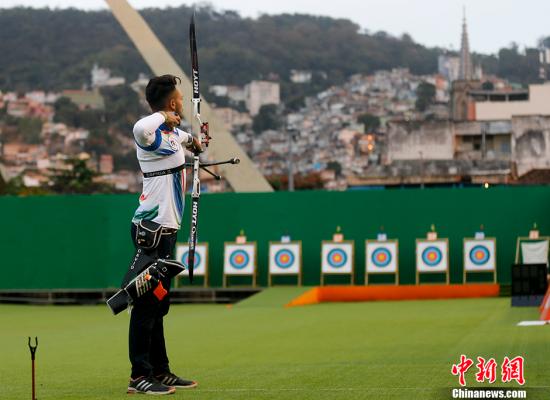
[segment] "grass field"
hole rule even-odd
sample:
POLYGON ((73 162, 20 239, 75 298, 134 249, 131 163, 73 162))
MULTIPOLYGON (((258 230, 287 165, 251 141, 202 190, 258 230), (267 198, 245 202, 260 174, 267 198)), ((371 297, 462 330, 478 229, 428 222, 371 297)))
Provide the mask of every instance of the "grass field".
MULTIPOLYGON (((233 307, 221 305, 177 305, 172 307, 165 324, 171 367, 174 372, 199 381, 199 389, 178 392, 170 398, 211 399, 450 399, 450 388, 458 386, 457 378, 450 374, 451 364, 458 362, 460 355, 494 357, 500 365, 504 356, 524 355, 526 384, 529 399, 550 399, 550 327, 515 327, 517 321, 538 319, 536 308, 511 308, 508 298, 423 301, 324 304, 286 309, 282 307, 297 291, 283 288, 269 290, 233 307)), ((21 306, 1 305, 0 354, 0 399, 30 399, 30 358, 26 336, 39 336, 37 359, 37 399, 124 399, 129 371, 127 356, 127 335, 128 313, 113 317, 105 306, 21 306)), ((473 367, 467 376, 469 384, 474 380, 473 367)))

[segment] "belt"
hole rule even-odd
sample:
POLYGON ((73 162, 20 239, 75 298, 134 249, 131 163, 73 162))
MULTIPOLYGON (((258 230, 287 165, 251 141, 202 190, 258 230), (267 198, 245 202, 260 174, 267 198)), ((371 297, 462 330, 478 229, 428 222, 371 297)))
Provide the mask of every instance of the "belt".
POLYGON ((182 170, 185 168, 185 164, 182 164, 182 165, 169 169, 151 172, 143 173, 143 177, 146 178, 161 176, 172 174, 173 174, 182 170))
MULTIPOLYGON (((175 233, 179 230, 177 229, 166 227, 162 227, 161 230, 161 235, 167 235, 175 233)), ((137 228, 139 224, 134 222, 133 223, 137 228)))

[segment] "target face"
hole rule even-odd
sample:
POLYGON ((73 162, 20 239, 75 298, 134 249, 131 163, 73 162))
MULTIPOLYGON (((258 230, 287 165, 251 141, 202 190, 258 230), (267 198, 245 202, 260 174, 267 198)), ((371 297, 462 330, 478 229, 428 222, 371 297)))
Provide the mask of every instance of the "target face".
POLYGON ((226 243, 224 254, 224 273, 231 275, 233 274, 238 275, 252 275, 254 271, 255 266, 256 248, 254 243, 239 244, 231 243, 226 243))
POLYGON ((436 266, 441 263, 442 257, 442 253, 440 249, 436 247, 432 246, 425 248, 422 254, 422 259, 426 266, 432 267, 436 266))
POLYGON ((282 243, 278 242, 276 243, 270 243, 269 252, 269 272, 272 274, 282 274, 280 275, 289 274, 299 274, 301 261, 301 242, 296 242, 282 243))
POLYGON ((392 259, 392 256, 388 249, 383 248, 379 248, 374 251, 371 257, 373 264, 378 267, 382 268, 387 267, 390 263, 392 259))
MULTIPOLYGON (((197 243, 195 248, 194 269, 194 275, 199 276, 206 276, 207 261, 208 243, 197 243)), ((176 260, 180 262, 185 266, 186 270, 179 275, 189 275, 188 264, 189 248, 188 244, 180 244, 178 243, 176 247, 176 260)))
POLYGON ((293 253, 286 249, 283 249, 278 251, 275 255, 275 261, 276 265, 280 268, 286 269, 290 267, 294 262, 295 257, 294 257, 293 253))
POLYGON ((477 245, 469 252, 470 260, 476 265, 483 265, 489 260, 490 256, 489 250, 484 246, 482 245, 477 245))
POLYGON ((366 273, 397 273, 397 256, 398 244, 397 240, 384 240, 382 241, 366 240, 366 273))
POLYGON ((496 243, 495 239, 489 238, 483 239, 464 239, 464 267, 465 271, 493 271, 496 266, 496 243))
POLYGON ((347 256, 345 252, 343 250, 339 249, 333 249, 328 253, 327 257, 327 261, 330 266, 334 268, 340 268, 344 266, 346 264, 347 260, 347 256))
POLYGON ((229 262, 233 268, 240 270, 244 268, 249 264, 250 258, 248 254, 245 251, 241 250, 235 250, 230 256, 229 262))
POLYGON ((417 270, 420 272, 444 272, 448 270, 448 243, 446 239, 436 240, 437 241, 421 240, 417 240, 417 270))
POLYGON ((343 242, 345 243, 325 242, 322 246, 322 269, 323 273, 334 273, 338 274, 343 273, 351 273, 353 261, 352 259, 353 251, 353 247, 352 243, 343 242))
MULTIPOLYGON (((188 264, 189 252, 188 249, 182 256, 179 261, 187 268, 188 268, 188 264)), ((200 263, 202 261, 201 258, 200 254, 199 254, 195 252, 194 263, 194 270, 200 263)))

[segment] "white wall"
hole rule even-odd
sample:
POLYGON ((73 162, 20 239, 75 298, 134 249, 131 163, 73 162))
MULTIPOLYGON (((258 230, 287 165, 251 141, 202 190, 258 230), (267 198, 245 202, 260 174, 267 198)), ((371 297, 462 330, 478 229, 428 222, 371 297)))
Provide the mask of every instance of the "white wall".
POLYGON ((438 121, 436 122, 408 122, 390 123, 388 131, 387 146, 388 163, 397 160, 452 160, 454 155, 454 145, 453 132, 449 121, 438 121))
POLYGON ((509 120, 514 116, 537 115, 550 115, 550 83, 538 85, 529 85, 529 101, 493 102, 475 102, 476 118, 478 120, 509 120))

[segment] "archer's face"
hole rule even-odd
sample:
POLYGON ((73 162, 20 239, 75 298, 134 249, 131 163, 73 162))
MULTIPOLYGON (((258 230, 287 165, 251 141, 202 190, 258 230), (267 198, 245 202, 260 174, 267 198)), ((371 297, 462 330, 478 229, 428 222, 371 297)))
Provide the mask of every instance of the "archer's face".
POLYGON ((182 119, 183 117, 183 97, 181 92, 176 88, 172 94, 172 95, 169 101, 170 109, 172 111, 179 115, 182 119))

